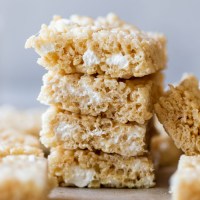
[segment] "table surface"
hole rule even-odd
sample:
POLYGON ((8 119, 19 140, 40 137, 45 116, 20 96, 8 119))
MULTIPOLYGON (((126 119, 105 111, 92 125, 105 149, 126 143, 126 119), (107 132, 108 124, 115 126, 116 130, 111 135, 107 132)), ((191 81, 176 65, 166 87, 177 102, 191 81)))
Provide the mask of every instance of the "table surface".
POLYGON ((50 195, 50 199, 53 200, 95 200, 122 200, 120 199, 127 200, 147 200, 145 199, 152 200, 170 200, 169 185, 169 179, 175 169, 175 167, 166 168, 160 169, 157 175, 157 184, 154 188, 146 189, 115 189, 103 188, 99 189, 77 188, 58 188, 54 189, 50 195))

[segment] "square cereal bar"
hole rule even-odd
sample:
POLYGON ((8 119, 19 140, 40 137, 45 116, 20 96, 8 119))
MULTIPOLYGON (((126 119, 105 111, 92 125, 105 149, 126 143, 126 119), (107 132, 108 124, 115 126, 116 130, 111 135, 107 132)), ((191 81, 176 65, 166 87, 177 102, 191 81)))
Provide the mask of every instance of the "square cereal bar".
POLYGON ((200 153, 200 136, 199 132, 200 122, 200 93, 198 80, 194 76, 188 75, 183 79, 179 85, 175 86, 170 85, 170 89, 160 98, 158 102, 155 106, 155 111, 157 115, 159 120, 163 125, 165 129, 174 141, 176 146, 181 149, 182 149, 185 154, 190 155, 195 155, 200 153))
POLYGON ((38 157, 32 156, 7 156, 3 158, 0 158, 0 200, 43 200, 47 199, 47 197, 49 190, 48 176, 47 167, 47 162, 45 158, 38 157))
POLYGON ((199 200, 200 196, 200 156, 188 156, 182 155, 179 161, 178 168, 174 175, 172 177, 170 186, 171 184, 172 199, 175 200, 199 200))
POLYGON ((79 113, 83 115, 90 115, 95 116, 100 115, 107 118, 113 119, 121 123, 134 122, 141 124, 143 124, 153 116, 153 105, 161 94, 163 89, 162 85, 163 81, 163 75, 159 73, 141 78, 126 80, 119 80, 111 78, 107 76, 100 75, 96 77, 87 75, 76 74, 63 76, 62 74, 49 71, 43 78, 44 85, 38 98, 40 102, 49 105, 54 105, 61 109, 75 113, 79 113))
POLYGON ((43 116, 43 125, 41 133, 41 140, 43 144, 47 147, 52 147, 61 146, 65 149, 79 149, 100 150, 107 153, 116 153, 125 156, 137 156, 145 154, 147 151, 147 144, 148 142, 146 136, 147 128, 148 130, 147 124, 139 125, 135 123, 131 123, 123 124, 112 120, 107 118, 89 116, 87 115, 82 115, 56 109, 55 107, 51 107, 43 116))
POLYGON ((100 152, 93 152, 86 150, 65 150, 60 147, 56 147, 58 148, 53 149, 48 159, 49 165, 49 171, 50 175, 56 177, 60 185, 65 186, 89 187, 96 188, 103 186, 104 187, 110 187, 121 188, 125 187, 132 188, 147 188, 151 187, 155 185, 154 180, 154 173, 152 161, 147 157, 132 157, 128 158, 115 154, 108 154, 100 152))
POLYGON ((60 17, 54 17, 53 21, 48 26, 43 24, 38 35, 30 37, 27 41, 25 47, 28 48, 34 48, 41 58, 37 62, 49 70, 55 70, 64 72, 66 74, 74 73, 97 74, 104 74, 109 75, 114 78, 121 78, 140 77, 154 73, 166 67, 166 40, 163 34, 145 32, 121 20, 115 14, 110 14, 103 18, 98 18, 94 20, 88 17, 75 16, 71 16, 70 19, 63 19, 60 17))

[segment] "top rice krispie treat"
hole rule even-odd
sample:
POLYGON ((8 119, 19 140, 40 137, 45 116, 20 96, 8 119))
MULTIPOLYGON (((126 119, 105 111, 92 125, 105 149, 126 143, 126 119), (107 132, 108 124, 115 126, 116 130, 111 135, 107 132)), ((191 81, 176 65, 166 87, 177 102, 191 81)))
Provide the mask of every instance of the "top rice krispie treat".
POLYGON ((200 97, 199 82, 194 76, 188 75, 181 81, 180 85, 174 86, 170 85, 170 89, 161 97, 155 106, 155 111, 157 115, 159 120, 163 125, 165 129, 174 141, 176 146, 181 149, 182 149, 185 154, 190 155, 195 155, 200 153, 200 130, 199 132, 200 124, 200 97))
POLYGON ((76 16, 72 16, 68 19, 64 19, 60 17, 54 17, 50 25, 42 25, 39 34, 30 37, 27 41, 25 47, 29 48, 33 47, 40 56, 38 63, 49 70, 58 70, 67 74, 76 73, 97 74, 104 74, 109 75, 114 78, 121 78, 140 77, 154 73, 166 67, 166 38, 161 34, 156 33, 144 32, 131 25, 126 23, 113 14, 109 14, 104 18, 100 17, 95 20, 88 17, 76 16))

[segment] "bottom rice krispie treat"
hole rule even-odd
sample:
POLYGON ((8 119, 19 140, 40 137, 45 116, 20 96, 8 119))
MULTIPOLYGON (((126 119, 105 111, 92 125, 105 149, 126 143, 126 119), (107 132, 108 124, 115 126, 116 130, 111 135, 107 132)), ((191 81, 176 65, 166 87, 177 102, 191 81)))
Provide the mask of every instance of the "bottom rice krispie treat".
POLYGON ((45 158, 37 157, 33 156, 7 156, 3 158, 0 158, 0 200, 43 200, 47 199, 47 196, 49 192, 49 182, 48 177, 47 162, 45 158))
POLYGON ((181 149, 182 149, 185 154, 190 155, 195 155, 200 153, 200 136, 199 132, 200 122, 200 97, 199 82, 194 76, 188 75, 181 81, 180 85, 174 86, 170 85, 170 89, 160 98, 158 102, 155 106, 155 111, 157 115, 159 120, 163 125, 165 129, 174 141, 176 146, 181 149))
POLYGON ((98 188, 102 186, 105 187, 112 187, 121 188, 125 187, 132 188, 147 188, 151 187, 155 185, 154 180, 154 171, 152 161, 147 157, 134 157, 126 158, 116 154, 108 154, 100 152, 91 152, 87 150, 65 150, 60 147, 56 147, 58 148, 53 149, 48 159, 49 165, 49 170, 50 176, 56 177, 60 185, 65 186, 90 187, 98 188))
POLYGON ((3 157, 9 155, 34 155, 43 157, 43 151, 42 151, 40 143, 37 137, 30 135, 25 134, 15 130, 9 129, 8 130, 0 131, 0 157, 3 157))
POLYGON ((141 125, 134 123, 123 124, 112 120, 107 118, 102 118, 101 116, 95 117, 86 115, 82 115, 60 110, 55 108, 56 107, 52 107, 42 116, 43 122, 41 134, 41 140, 43 144, 47 147, 52 147, 61 146, 65 149, 77 149, 100 150, 107 153, 116 153, 125 156, 136 156, 145 154, 147 151, 147 144, 146 133, 148 128, 147 124, 141 125))
POLYGON ((172 199, 175 200, 199 200, 200 198, 200 156, 188 156, 182 155, 179 161, 178 168, 174 175, 172 176, 171 181, 171 185, 172 199))

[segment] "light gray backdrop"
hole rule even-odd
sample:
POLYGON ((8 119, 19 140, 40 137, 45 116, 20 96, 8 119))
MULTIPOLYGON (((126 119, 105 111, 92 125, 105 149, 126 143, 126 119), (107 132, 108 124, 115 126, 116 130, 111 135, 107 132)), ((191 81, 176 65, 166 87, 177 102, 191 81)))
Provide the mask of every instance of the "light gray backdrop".
POLYGON ((200 11, 200 1, 196 0, 118 0, 31 0, 0 0, 0 103, 9 103, 21 107, 36 106, 40 104, 35 100, 40 90, 42 76, 46 71, 36 64, 37 56, 33 50, 24 50, 24 44, 27 38, 31 35, 38 32, 42 23, 48 23, 54 14, 60 15, 66 17, 72 14, 88 15, 94 17, 99 16, 103 16, 112 11, 116 13, 123 19, 134 24, 142 29, 149 31, 156 31, 165 33, 168 39, 168 56, 169 54, 168 68, 166 71, 166 84, 170 82, 175 82, 179 80, 184 72, 191 72, 195 74, 200 78, 200 11))

